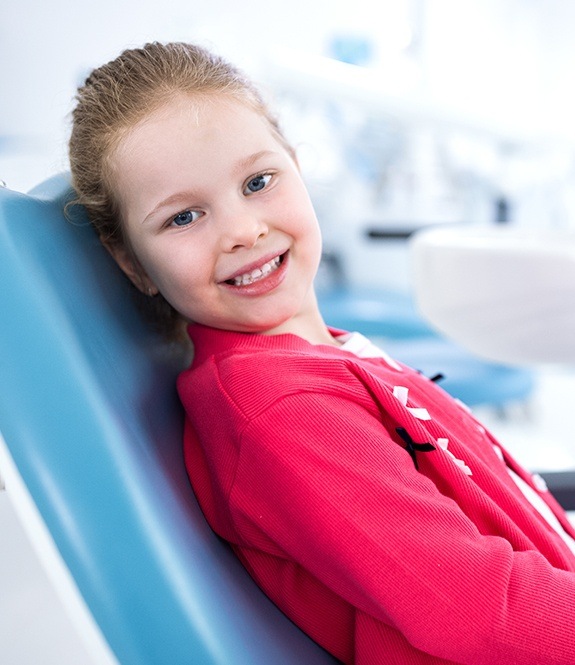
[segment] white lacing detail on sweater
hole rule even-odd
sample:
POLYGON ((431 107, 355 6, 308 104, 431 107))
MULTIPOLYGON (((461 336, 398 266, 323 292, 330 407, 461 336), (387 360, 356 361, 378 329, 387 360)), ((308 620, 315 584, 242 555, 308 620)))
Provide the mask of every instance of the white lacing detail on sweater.
MULTIPOLYGON (((419 407, 407 407, 409 389, 403 386, 394 386, 393 391, 394 396, 416 419, 427 421, 432 419, 427 409, 419 407)), ((448 450, 448 438, 437 438, 437 445, 456 465, 460 469, 467 475, 472 475, 471 469, 466 465, 464 461, 455 457, 452 452, 448 450)))
POLYGON ((407 407, 408 393, 409 392, 408 388, 401 386, 395 386, 393 390, 393 394, 408 411, 416 418, 420 420, 427 421, 432 419, 429 413, 426 408, 412 407, 407 407))

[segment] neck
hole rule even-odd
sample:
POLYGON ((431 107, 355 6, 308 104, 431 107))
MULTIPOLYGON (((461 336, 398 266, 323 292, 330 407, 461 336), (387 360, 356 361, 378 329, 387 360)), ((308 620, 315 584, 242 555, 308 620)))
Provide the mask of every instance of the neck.
POLYGON ((312 289, 305 307, 293 317, 289 319, 279 326, 270 331, 261 334, 272 335, 289 333, 294 334, 306 340, 311 344, 315 344, 338 346, 342 345, 331 334, 320 313, 315 294, 312 289))

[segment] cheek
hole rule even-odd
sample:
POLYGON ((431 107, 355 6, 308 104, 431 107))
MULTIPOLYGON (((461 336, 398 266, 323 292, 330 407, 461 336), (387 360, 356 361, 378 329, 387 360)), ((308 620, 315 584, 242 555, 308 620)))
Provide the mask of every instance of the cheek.
POLYGON ((318 233, 318 224, 314 208, 305 188, 302 183, 297 183, 285 191, 280 199, 277 203, 276 214, 278 219, 288 219, 294 234, 302 235, 318 233))
POLYGON ((197 286, 200 280, 197 265, 192 262, 182 261, 172 255, 166 255, 166 258, 156 261, 151 267, 152 275, 150 275, 160 290, 165 295, 169 293, 177 294, 186 289, 191 289, 197 286))
POLYGON ((176 309, 189 317, 189 312, 182 311, 193 302, 197 303, 212 297, 215 267, 211 253, 200 251, 197 246, 203 246, 202 241, 184 242, 181 238, 176 238, 176 242, 163 244, 155 249, 154 256, 150 256, 149 276, 161 293, 172 305, 176 309))
POLYGON ((306 246, 311 252, 316 251, 321 247, 321 230, 312 205, 303 202, 298 208, 293 210, 293 230, 294 234, 298 235, 300 239, 304 240, 306 246))
POLYGON ((142 267, 149 278, 163 294, 169 289, 173 289, 180 284, 185 274, 184 265, 179 252, 174 252, 173 248, 165 247, 161 244, 151 247, 141 243, 141 246, 135 245, 134 250, 142 267))

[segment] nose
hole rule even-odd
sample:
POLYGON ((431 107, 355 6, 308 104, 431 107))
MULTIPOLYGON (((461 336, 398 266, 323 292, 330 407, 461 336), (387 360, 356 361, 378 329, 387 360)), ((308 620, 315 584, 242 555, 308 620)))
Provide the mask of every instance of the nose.
POLYGON ((236 211, 235 214, 227 215, 223 237, 225 251, 232 252, 242 248, 249 249, 255 246, 257 242, 268 234, 269 230, 267 223, 252 211, 247 211, 236 211))

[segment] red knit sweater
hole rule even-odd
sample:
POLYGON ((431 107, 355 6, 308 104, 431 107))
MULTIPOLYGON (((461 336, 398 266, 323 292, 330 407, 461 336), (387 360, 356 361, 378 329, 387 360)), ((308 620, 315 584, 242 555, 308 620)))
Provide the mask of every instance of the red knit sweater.
MULTIPOLYGON (((533 479, 504 452, 506 465, 494 451, 495 441, 464 408, 428 379, 407 368, 390 365, 383 359, 361 359, 336 347, 314 346, 294 335, 265 336, 235 333, 194 326, 189 329, 196 350, 193 365, 179 377, 178 388, 188 417, 184 444, 187 468, 201 507, 214 530, 228 541, 261 588, 300 627, 341 661, 362 665, 388 663, 480 663, 575 664, 575 559, 567 546, 525 498, 510 477, 506 464, 533 487, 533 479)), ((571 536, 575 532, 548 491, 540 493, 571 536)))

